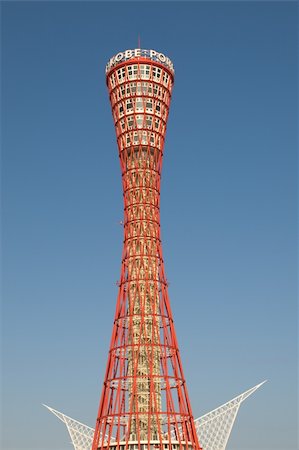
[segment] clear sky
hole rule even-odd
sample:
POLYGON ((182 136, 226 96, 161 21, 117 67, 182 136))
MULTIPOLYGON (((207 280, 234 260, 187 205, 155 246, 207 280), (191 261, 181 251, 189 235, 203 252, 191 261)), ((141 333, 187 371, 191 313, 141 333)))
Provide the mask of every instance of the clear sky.
POLYGON ((168 55, 175 62, 176 78, 166 140, 161 199, 162 238, 171 303, 194 415, 199 416, 265 379, 270 381, 242 405, 227 450, 296 450, 296 248, 297 22, 297 4, 293 2, 26 2, 2 2, 3 218, 3 316, 4 320, 3 397, 3 450, 66 450, 71 448, 65 427, 40 404, 45 403, 85 423, 94 426, 106 361, 116 300, 122 248, 122 190, 115 135, 105 83, 104 67, 108 59, 119 51, 136 47, 140 33, 142 47, 156 49, 168 55))

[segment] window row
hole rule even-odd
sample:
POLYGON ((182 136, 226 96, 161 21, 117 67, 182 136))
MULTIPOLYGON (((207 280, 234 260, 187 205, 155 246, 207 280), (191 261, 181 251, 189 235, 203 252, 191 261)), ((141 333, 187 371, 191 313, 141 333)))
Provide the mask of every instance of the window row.
POLYGON ((147 112, 152 113, 166 120, 168 108, 167 109, 166 105, 158 100, 155 100, 150 98, 140 97, 131 98, 119 103, 119 104, 114 107, 113 112, 115 122, 120 118, 121 118, 125 115, 134 113, 135 112, 147 112))
POLYGON ((131 80, 141 79, 157 81, 161 83, 171 89, 172 85, 172 81, 170 76, 166 70, 156 66, 144 64, 135 64, 121 67, 113 72, 109 77, 111 87, 113 88, 117 85, 126 81, 131 80))
POLYGON ((159 132, 163 134, 165 131, 165 122, 158 117, 142 114, 144 115, 130 115, 124 118, 120 119, 117 128, 117 135, 118 135, 128 130, 145 128, 154 130, 159 132))
POLYGON ((131 82, 129 83, 123 84, 116 88, 113 92, 111 96, 112 106, 118 101, 125 97, 129 97, 139 95, 149 96, 152 97, 156 97, 164 101, 168 106, 170 102, 170 95, 169 90, 165 88, 160 85, 150 82, 131 82))
POLYGON ((119 138, 119 142, 121 150, 124 148, 129 147, 133 145, 150 145, 160 149, 163 139, 160 135, 154 132, 142 131, 132 131, 123 135, 119 138))

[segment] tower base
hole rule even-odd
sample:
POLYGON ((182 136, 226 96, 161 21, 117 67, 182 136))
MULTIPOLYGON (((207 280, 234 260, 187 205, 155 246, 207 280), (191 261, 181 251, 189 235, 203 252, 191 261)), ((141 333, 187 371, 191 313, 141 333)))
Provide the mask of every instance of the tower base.
POLYGON ((125 441, 120 441, 118 444, 114 443, 110 444, 110 446, 99 446, 97 450, 194 450, 191 442, 180 441, 174 440, 169 441, 168 439, 160 441, 158 440, 145 441, 147 440, 136 441, 135 440, 125 441))

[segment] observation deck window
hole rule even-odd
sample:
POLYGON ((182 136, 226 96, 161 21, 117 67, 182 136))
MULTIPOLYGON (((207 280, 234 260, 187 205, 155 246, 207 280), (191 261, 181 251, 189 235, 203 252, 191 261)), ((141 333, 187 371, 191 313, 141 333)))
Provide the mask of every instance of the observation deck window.
POLYGON ((138 83, 137 84, 137 94, 140 95, 151 95, 152 91, 152 87, 151 83, 145 82, 140 82, 138 83))
POLYGON ((133 78, 132 77, 133 71, 133 67, 131 66, 127 66, 128 76, 129 79, 133 78))
POLYGON ((137 84, 136 91, 138 95, 141 95, 143 93, 142 89, 142 85, 139 81, 137 84))
POLYGON ((134 95, 136 94, 136 82, 132 82, 134 83, 130 83, 130 86, 131 94, 134 95))
POLYGON ((120 91, 117 92, 121 92, 121 96, 124 97, 125 95, 125 85, 121 85, 120 87, 120 91))
POLYGON ((132 114, 130 117, 129 115, 127 120, 129 129, 133 129, 132 128, 134 124, 134 117, 132 114))
POLYGON ((121 91, 118 89, 116 90, 115 101, 120 100, 121 100, 122 96, 121 95, 121 91))
POLYGON ((132 111, 133 109, 133 104, 131 99, 127 100, 126 101, 126 108, 127 112, 132 111))
POLYGON ((157 91, 157 95, 161 100, 162 98, 163 88, 160 86, 158 86, 157 91))
POLYGON ((119 115, 122 116, 123 116, 124 112, 124 109, 122 104, 120 104, 119 107, 119 115))
POLYGON ((152 69, 153 79, 157 81, 159 81, 159 80, 161 76, 161 69, 159 68, 154 66, 152 69))
POLYGON ((147 99, 146 104, 146 109, 148 112, 152 112, 153 110, 153 100, 151 99, 147 99))
POLYGON ((169 78, 169 76, 165 71, 163 74, 163 83, 166 87, 167 86, 169 78))
POLYGON ((140 74, 141 78, 148 79, 149 79, 150 75, 150 66, 148 65, 141 64, 140 67, 140 74))
POLYGON ((137 128, 142 128, 143 124, 143 116, 141 115, 137 115, 136 118, 137 128))
POLYGON ((128 75, 128 79, 135 79, 137 78, 138 70, 138 66, 136 65, 130 66, 132 65, 128 66, 127 67, 128 75))
POLYGON ((117 72, 119 82, 121 82, 125 80, 125 67, 118 69, 117 72))
POLYGON ((115 73, 114 73, 110 76, 110 80, 112 87, 115 87, 116 80, 115 77, 115 73))
POLYGON ((127 97, 130 96, 131 92, 130 88, 130 84, 126 84, 126 95, 127 97))
POLYGON ((146 116, 146 124, 147 128, 151 128, 152 126, 152 116, 146 116))
POLYGON ((136 102, 135 106, 137 111, 143 111, 144 108, 143 103, 143 99, 141 97, 137 97, 136 100, 136 102))
POLYGON ((150 139, 150 143, 154 145, 155 143, 155 137, 154 133, 151 133, 150 139))
POLYGON ((155 110, 157 115, 160 116, 161 116, 161 102, 159 101, 157 101, 155 107, 156 105, 155 110))
POLYGON ((155 128, 158 129, 159 129, 160 125, 160 119, 156 118, 155 119, 155 128))
POLYGON ((121 119, 120 121, 120 125, 123 132, 125 129, 125 119, 121 119))

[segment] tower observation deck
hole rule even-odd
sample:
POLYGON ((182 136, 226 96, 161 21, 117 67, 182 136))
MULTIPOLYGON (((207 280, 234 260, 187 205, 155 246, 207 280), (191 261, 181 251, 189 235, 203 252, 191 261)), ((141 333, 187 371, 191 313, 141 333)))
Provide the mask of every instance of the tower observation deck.
POLYGON ((106 67, 106 78, 115 126, 121 168, 124 204, 124 240, 120 282, 108 360, 93 440, 92 450, 102 449, 113 450, 200 450, 179 351, 168 294, 168 288, 164 268, 160 231, 160 184, 165 136, 174 79, 174 69, 171 60, 163 54, 153 50, 134 49, 121 52, 110 59, 106 67))

